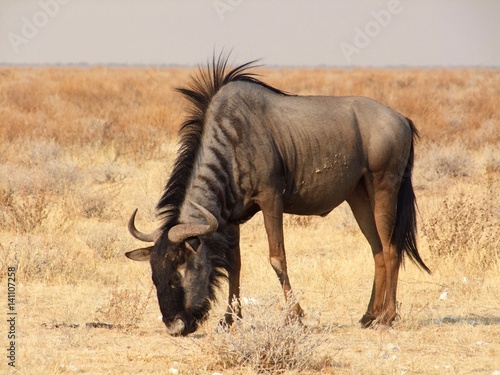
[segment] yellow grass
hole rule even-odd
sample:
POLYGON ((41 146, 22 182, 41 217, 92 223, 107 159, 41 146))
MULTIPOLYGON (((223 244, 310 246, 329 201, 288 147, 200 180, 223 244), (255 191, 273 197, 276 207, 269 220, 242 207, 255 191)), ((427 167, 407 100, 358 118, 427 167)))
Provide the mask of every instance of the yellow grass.
POLYGON ((291 280, 307 313, 305 331, 277 324, 283 305, 280 288, 267 259, 267 243, 260 214, 242 226, 242 296, 258 300, 260 304, 243 306, 244 321, 227 335, 213 332, 225 308, 225 286, 208 322, 189 338, 170 338, 165 332, 150 278, 149 265, 128 261, 122 253, 140 245, 126 231, 126 222, 133 209, 139 206, 138 227, 148 230, 158 226, 154 211, 177 151, 177 131, 187 104, 171 89, 187 81, 192 69, 25 68, 0 68, 0 240, 0 275, 3 291, 0 372, 7 370, 7 267, 16 266, 16 372, 23 374, 106 373, 191 374, 242 374, 283 369, 288 373, 367 374, 443 374, 460 373, 489 374, 500 369, 500 196, 500 114, 500 72, 487 70, 261 70, 266 82, 296 94, 365 95, 383 102, 413 119, 422 134, 417 146, 414 183, 419 206, 419 242, 422 256, 434 273, 426 276, 409 262, 400 274, 399 301, 400 319, 391 331, 363 330, 356 323, 366 309, 374 270, 370 250, 347 207, 343 204, 326 218, 286 217, 285 234, 291 280), (285 365, 275 367, 262 353, 276 352, 283 343, 285 365), (240 355, 253 344, 262 349, 258 358, 240 355), (286 354, 292 349, 308 360, 299 366, 286 354), (292 334, 301 340, 289 341, 292 334), (447 299, 438 298, 447 291, 447 299))

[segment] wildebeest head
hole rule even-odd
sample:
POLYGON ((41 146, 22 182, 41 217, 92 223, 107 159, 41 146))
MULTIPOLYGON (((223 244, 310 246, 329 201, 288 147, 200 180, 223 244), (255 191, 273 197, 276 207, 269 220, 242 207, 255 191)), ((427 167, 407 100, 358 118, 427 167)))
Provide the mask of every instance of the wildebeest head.
POLYGON ((129 259, 141 261, 149 260, 151 265, 153 282, 156 286, 159 305, 168 333, 172 335, 187 335, 195 331, 200 323, 205 319, 210 308, 210 301, 213 297, 213 286, 215 278, 220 275, 213 263, 209 249, 203 237, 216 231, 218 226, 217 219, 205 208, 195 203, 191 202, 202 214, 207 223, 195 223, 177 224, 166 233, 160 230, 147 234, 138 231, 134 225, 136 210, 131 216, 128 227, 131 234, 137 239, 148 242, 154 242, 154 246, 138 249, 125 254, 129 259))

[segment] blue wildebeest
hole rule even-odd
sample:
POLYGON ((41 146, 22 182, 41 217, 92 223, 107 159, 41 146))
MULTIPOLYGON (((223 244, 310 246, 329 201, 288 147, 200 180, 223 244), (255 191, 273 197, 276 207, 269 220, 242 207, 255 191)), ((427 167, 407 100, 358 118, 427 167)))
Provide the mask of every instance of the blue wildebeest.
MULTIPOLYGON (((149 260, 160 307, 168 333, 175 335, 186 335, 193 332, 207 316, 221 278, 227 277, 229 284, 229 306, 239 298, 240 258, 239 225, 261 210, 269 244, 269 258, 282 286, 286 299, 292 298, 285 254, 283 228, 283 213, 324 216, 345 200, 350 206, 355 218, 371 247, 375 263, 375 273, 372 292, 367 310, 360 321, 365 328, 373 323, 390 324, 396 316, 396 293, 399 268, 405 254, 420 267, 429 272, 417 251, 415 199, 411 178, 414 155, 413 142, 417 132, 411 120, 382 104, 364 97, 292 96, 261 82, 248 69, 254 66, 252 62, 228 70, 226 57, 213 58, 212 63, 195 78, 188 87, 178 89, 194 106, 180 129, 181 140, 179 153, 163 195, 157 207, 163 221, 162 227, 151 233, 143 233, 135 228, 135 210, 129 222, 129 230, 135 238, 155 245, 128 252, 127 257, 134 260, 149 260)), ((299 304, 295 303, 290 314, 300 317, 303 312, 299 304)), ((229 307, 222 324, 231 324, 234 317, 229 307)), ((236 305, 236 312, 240 317, 240 307, 236 305)))

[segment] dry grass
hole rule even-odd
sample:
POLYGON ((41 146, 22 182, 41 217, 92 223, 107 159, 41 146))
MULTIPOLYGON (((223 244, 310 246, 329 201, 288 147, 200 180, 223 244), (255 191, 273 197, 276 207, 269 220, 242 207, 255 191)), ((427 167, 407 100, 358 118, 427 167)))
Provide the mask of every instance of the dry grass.
MULTIPOLYGON (((391 331, 361 330, 356 323, 366 308, 374 270, 369 248, 345 204, 325 218, 286 216, 285 231, 291 280, 307 313, 305 329, 284 323, 280 288, 267 259, 267 244, 260 214, 242 227, 243 270, 242 295, 260 302, 244 306, 244 319, 226 334, 213 332, 225 308, 222 302, 215 306, 209 321, 190 338, 171 338, 166 335, 151 285, 149 266, 128 261, 122 254, 138 245, 126 232, 126 221, 133 208, 140 207, 138 225, 146 230, 157 225, 154 209, 176 153, 177 132, 186 104, 171 89, 187 81, 192 69, 41 68, 37 69, 0 68, 0 249, 6 256, 0 258, 0 277, 5 287, 7 266, 17 266, 18 370, 21 374, 98 373, 196 373, 251 374, 257 372, 351 374, 471 373, 488 374, 500 369, 500 243, 500 157, 498 152, 500 120, 500 72, 492 70, 264 70, 265 81, 298 94, 365 95, 380 100, 413 119, 422 134, 416 149, 415 187, 419 205, 420 249, 434 275, 424 275, 409 263, 401 273, 399 295, 401 319, 391 331), (438 298, 447 291, 447 299, 438 298)), ((0 360, 2 372, 7 360, 0 360)))
POLYGON ((214 335, 211 344, 202 348, 214 362, 214 368, 232 369, 236 367, 249 369, 257 373, 276 373, 290 371, 300 371, 321 370, 324 360, 318 353, 331 337, 331 327, 322 328, 305 326, 296 320, 290 319, 289 310, 292 306, 293 300, 281 307, 276 295, 272 295, 258 300, 254 298, 246 298, 242 301, 245 306, 245 318, 241 319, 234 315, 235 324, 228 332, 220 330, 214 335))

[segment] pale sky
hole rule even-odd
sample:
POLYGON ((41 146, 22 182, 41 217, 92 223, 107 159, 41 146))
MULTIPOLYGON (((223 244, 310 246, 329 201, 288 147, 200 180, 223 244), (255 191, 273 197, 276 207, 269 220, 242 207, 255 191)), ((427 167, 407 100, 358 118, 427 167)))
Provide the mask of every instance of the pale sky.
POLYGON ((235 63, 260 58, 265 65, 311 66, 440 66, 444 67, 465 66, 477 66, 500 67, 500 0, 488 0, 298 0, 0 0, 0 64, 98 64, 195 65, 206 62, 214 51, 232 50, 235 63))

